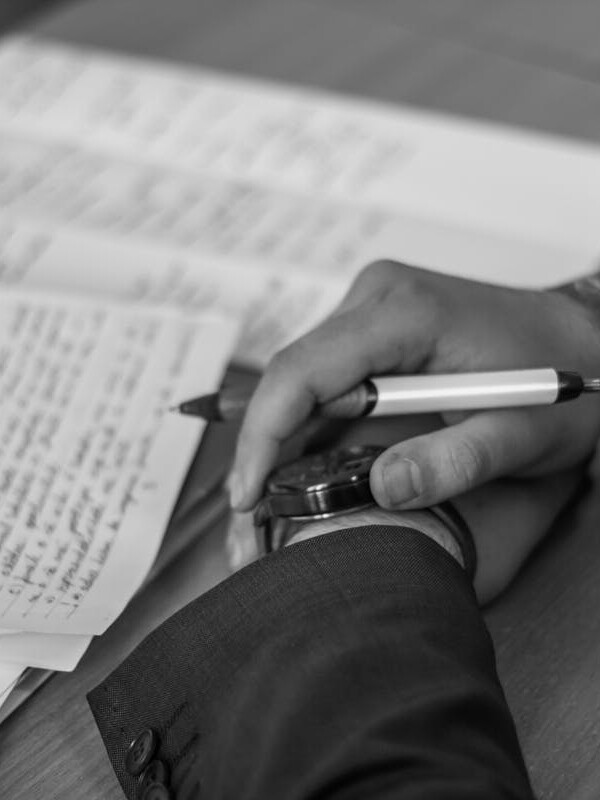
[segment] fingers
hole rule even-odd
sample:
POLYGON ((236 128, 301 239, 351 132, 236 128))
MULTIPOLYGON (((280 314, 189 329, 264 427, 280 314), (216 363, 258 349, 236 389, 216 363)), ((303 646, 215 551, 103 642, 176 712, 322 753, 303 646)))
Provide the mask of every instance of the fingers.
MULTIPOLYGON (((567 364, 594 371, 600 345, 591 347, 589 321, 572 303, 565 306, 548 293, 508 290, 415 269, 390 262, 379 262, 362 271, 336 312, 320 326, 278 354, 268 368, 250 404, 240 432, 230 484, 232 506, 240 511, 249 510, 259 499, 266 476, 280 460, 284 444, 304 428, 316 405, 337 397, 367 376, 395 372, 450 372, 523 367, 548 363, 567 364)), ((578 416, 552 409, 527 412, 516 409, 476 414, 442 431, 408 440, 389 449, 374 465, 371 476, 373 490, 381 506, 392 508, 419 508, 462 493, 494 477, 509 473, 533 475, 572 465, 590 450, 600 430, 600 412, 586 410, 582 399, 578 416)))
POLYGON ((395 292, 383 292, 327 320, 320 326, 288 347, 274 358, 260 382, 250 403, 240 432, 233 469, 229 481, 232 506, 239 510, 248 510, 257 502, 266 476, 277 462, 282 444, 305 423, 316 405, 336 397, 354 386, 367 376, 398 370, 417 371, 422 367, 433 347, 437 328, 435 313, 425 302, 403 302, 395 292))
POLYGON ((493 482, 460 497, 457 502, 458 509, 467 521, 473 533, 477 552, 477 571, 474 581, 474 587, 480 603, 487 603, 503 591, 517 573, 532 550, 547 533, 559 514, 574 497, 581 484, 586 469, 583 464, 575 468, 535 479, 505 479, 493 482))
POLYGON ((474 415, 455 425, 404 441, 391 447, 377 459, 371 470, 371 489, 379 505, 391 509, 406 509, 423 508, 461 494, 498 476, 522 471, 543 456, 549 444, 530 414, 517 410, 504 410, 474 415))
POLYGON ((255 560, 260 556, 251 513, 233 513, 230 518, 226 534, 225 543, 228 565, 231 572, 235 572, 255 560))

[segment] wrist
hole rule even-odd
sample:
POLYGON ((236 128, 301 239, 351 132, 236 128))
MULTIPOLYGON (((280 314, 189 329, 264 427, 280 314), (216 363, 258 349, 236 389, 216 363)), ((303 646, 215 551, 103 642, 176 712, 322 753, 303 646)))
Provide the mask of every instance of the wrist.
POLYGON ((465 560, 460 546, 447 525, 433 513, 429 510, 391 511, 375 506, 305 523, 287 539, 286 546, 292 545, 308 539, 345 529, 376 525, 381 525, 411 528, 418 531, 432 539, 444 549, 464 568, 465 560))

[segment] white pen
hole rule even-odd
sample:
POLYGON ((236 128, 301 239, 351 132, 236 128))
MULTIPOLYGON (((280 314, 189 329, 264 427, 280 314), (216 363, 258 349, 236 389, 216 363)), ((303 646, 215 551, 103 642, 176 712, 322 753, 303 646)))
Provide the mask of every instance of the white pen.
MULTIPOLYGON (((329 418, 356 418, 364 416, 388 416, 451 411, 549 405, 577 398, 583 393, 600 392, 600 378, 587 379, 575 372, 554 370, 552 367, 520 370, 442 374, 381 376, 368 378, 351 390, 315 408, 314 415, 329 418)), ((184 401, 170 410, 183 414, 201 417, 209 421, 227 421, 242 418, 251 395, 226 387, 219 392, 184 401)))

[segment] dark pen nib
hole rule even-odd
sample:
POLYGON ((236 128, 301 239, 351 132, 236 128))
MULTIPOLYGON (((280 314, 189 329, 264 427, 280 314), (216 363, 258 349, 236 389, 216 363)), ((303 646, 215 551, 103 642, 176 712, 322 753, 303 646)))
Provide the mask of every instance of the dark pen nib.
POLYGON ((184 402, 176 406, 172 409, 182 414, 200 417, 208 421, 218 421, 222 419, 219 407, 219 393, 213 393, 184 402))

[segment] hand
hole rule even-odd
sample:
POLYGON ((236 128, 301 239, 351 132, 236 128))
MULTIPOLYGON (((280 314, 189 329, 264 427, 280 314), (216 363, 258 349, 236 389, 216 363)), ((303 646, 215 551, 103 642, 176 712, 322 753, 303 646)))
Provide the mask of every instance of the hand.
MULTIPOLYGON (((282 445, 305 426, 315 405, 336 397, 370 375, 389 373, 445 372, 554 366, 596 375, 600 364, 600 333, 581 304, 561 292, 515 290, 483 284, 407 267, 393 262, 379 262, 363 270, 338 310, 325 322, 275 356, 256 389, 242 426, 230 481, 232 506, 240 510, 250 509, 259 498, 265 478, 278 461, 282 445)), ((391 509, 418 509, 460 494, 500 476, 539 477, 570 468, 584 461, 595 447, 600 430, 600 403, 593 395, 560 406, 446 414, 442 421, 448 426, 392 445, 376 460, 371 472, 371 489, 380 506, 391 509)))
MULTIPOLYGON (((502 479, 475 489, 457 498, 455 502, 472 531, 477 555, 477 567, 473 582, 478 601, 482 604, 490 602, 510 584, 531 552, 549 530, 564 507, 575 495, 586 470, 582 466, 546 477, 526 480, 502 479)), ((291 544, 338 530, 365 525, 393 525, 410 527, 421 531, 435 540, 455 557, 459 555, 452 545, 452 538, 439 519, 422 511, 390 511, 374 507, 365 510, 309 523, 290 539, 291 544)), ((234 571, 251 562, 258 556, 251 513, 233 514, 227 538, 230 566, 234 571)), ((355 440, 355 433, 350 431, 350 441, 355 440)))

